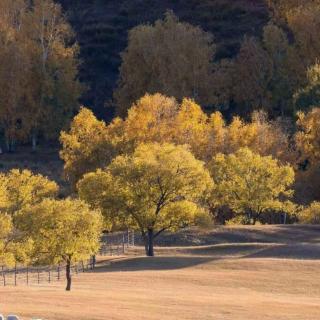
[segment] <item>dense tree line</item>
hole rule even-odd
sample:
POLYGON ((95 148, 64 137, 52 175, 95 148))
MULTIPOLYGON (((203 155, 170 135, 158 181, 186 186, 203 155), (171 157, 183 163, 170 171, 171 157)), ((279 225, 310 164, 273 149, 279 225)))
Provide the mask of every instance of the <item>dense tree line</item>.
POLYGON ((120 70, 119 86, 114 95, 118 113, 125 116, 125 111, 146 92, 153 94, 158 92, 181 100, 185 97, 190 97, 207 108, 220 110, 229 115, 246 115, 256 110, 264 110, 273 118, 280 116, 293 117, 298 110, 307 109, 319 103, 319 67, 318 62, 320 46, 317 34, 319 19, 320 3, 316 1, 298 2, 269 1, 273 14, 265 27, 261 38, 245 36, 236 57, 218 61, 214 59, 216 50, 213 36, 196 27, 179 21, 170 11, 163 20, 156 21, 154 25, 140 25, 129 32, 128 46, 122 56, 123 61, 120 70))
POLYGON ((79 63, 77 57, 78 47, 73 42, 73 33, 62 12, 60 7, 51 0, 37 0, 33 1, 21 0, 2 0, 0 6, 0 126, 5 139, 7 150, 12 151, 16 142, 32 141, 35 148, 39 134, 48 138, 57 138, 59 132, 70 120, 77 109, 79 96, 81 92, 81 86, 77 79, 78 67, 79 63))
POLYGON ((192 99, 185 99, 180 103, 174 98, 169 98, 158 93, 153 95, 147 94, 131 106, 125 119, 117 118, 109 124, 97 119, 92 112, 85 108, 75 117, 68 132, 62 132, 60 140, 62 144, 61 156, 65 163, 65 175, 81 198, 90 204, 92 208, 101 210, 110 230, 130 226, 139 229, 145 241, 147 254, 153 255, 153 239, 162 232, 202 221, 206 223, 211 220, 221 223, 231 222, 249 224, 253 223, 294 222, 299 220, 301 212, 313 214, 315 210, 304 209, 310 202, 319 200, 318 185, 306 179, 319 165, 318 155, 319 149, 319 109, 315 108, 307 113, 299 113, 295 133, 278 120, 268 120, 264 111, 254 112, 250 121, 235 117, 227 124, 220 112, 214 112, 209 116, 192 99), (306 197, 306 186, 314 192, 306 197))

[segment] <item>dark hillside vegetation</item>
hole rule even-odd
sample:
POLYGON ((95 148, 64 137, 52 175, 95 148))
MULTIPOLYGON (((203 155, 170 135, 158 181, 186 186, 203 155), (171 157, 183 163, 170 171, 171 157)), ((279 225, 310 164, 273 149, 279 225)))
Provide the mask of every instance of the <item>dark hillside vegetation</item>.
POLYGON ((201 26, 204 30, 212 33, 218 46, 217 59, 234 56, 238 51, 241 42, 245 34, 260 36, 263 26, 267 23, 269 16, 268 10, 264 0, 239 0, 235 1, 221 0, 178 0, 174 1, 164 0, 90 0, 86 1, 78 0, 58 0, 63 6, 74 29, 81 48, 81 57, 83 62, 80 75, 82 81, 90 88, 82 100, 83 104, 93 108, 96 114, 100 117, 111 119, 113 113, 111 108, 106 110, 103 106, 111 104, 112 92, 116 85, 118 77, 118 69, 121 63, 120 53, 124 50, 127 44, 127 33, 132 27, 144 23, 152 23, 163 16, 167 10, 172 10, 182 21, 201 26))

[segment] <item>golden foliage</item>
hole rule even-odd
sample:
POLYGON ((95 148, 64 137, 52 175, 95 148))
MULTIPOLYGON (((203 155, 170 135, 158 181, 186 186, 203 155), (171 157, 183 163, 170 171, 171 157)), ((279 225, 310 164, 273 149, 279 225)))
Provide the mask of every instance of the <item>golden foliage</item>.
POLYGON ((0 123, 4 130, 9 150, 12 149, 16 140, 25 141, 32 133, 34 140, 40 131, 45 135, 51 137, 56 135, 71 117, 78 106, 78 99, 82 88, 77 80, 78 63, 77 59, 78 47, 68 45, 72 36, 72 32, 63 15, 60 7, 51 0, 35 0, 29 5, 29 1, 23 0, 8 1, 3 0, 0 6, 0 58, 1 62, 0 69, 0 123))
POLYGON ((211 35, 198 27, 195 27, 187 23, 182 23, 172 13, 168 12, 163 20, 156 21, 154 25, 141 25, 132 29, 129 33, 129 38, 128 47, 122 55, 123 60, 120 69, 120 75, 119 86, 114 95, 117 105, 118 114, 125 116, 128 109, 132 103, 141 97, 147 92, 151 94, 159 92, 168 96, 174 96, 180 101, 185 97, 189 97, 201 103, 206 104, 212 103, 213 99, 210 88, 212 83, 212 70, 213 66, 212 61, 216 49, 211 35))
POLYGON ((20 171, 15 169, 7 173, 1 173, 0 176, 1 183, 0 184, 0 211, 11 215, 15 215, 20 210, 31 205, 38 203, 45 198, 53 198, 57 195, 58 187, 56 183, 39 174, 33 174, 28 170, 20 171))
POLYGON ((299 112, 297 124, 299 129, 295 136, 296 144, 300 152, 301 156, 301 160, 307 160, 314 164, 319 162, 320 158, 320 108, 314 108, 307 113, 299 112))
POLYGON ((210 172, 215 184, 212 193, 211 202, 211 206, 228 206, 235 212, 242 215, 246 215, 255 222, 263 212, 269 210, 284 211, 292 209, 291 203, 284 200, 292 198, 293 191, 290 188, 294 182, 294 171, 292 167, 288 165, 282 165, 270 156, 262 156, 253 153, 249 148, 243 148, 230 155, 219 154, 213 158, 209 165, 210 172))
POLYGON ((299 220, 301 223, 308 224, 320 224, 320 203, 318 202, 312 202, 309 206, 303 209, 299 214, 299 220))
POLYGON ((20 230, 33 240, 34 245, 32 253, 32 261, 43 264, 57 264, 61 262, 71 262, 80 261, 87 258, 98 251, 100 243, 100 239, 102 228, 102 221, 101 214, 97 211, 91 210, 87 204, 80 200, 67 199, 63 200, 46 199, 41 202, 32 206, 27 207, 20 212, 17 218, 17 224, 20 230))
MULTIPOLYGON (((83 174, 94 170, 99 167, 103 167, 109 163, 113 157, 117 154, 112 139, 108 133, 107 125, 102 121, 97 120, 93 113, 89 109, 81 108, 79 114, 74 118, 69 132, 61 131, 60 141, 62 145, 62 149, 60 152, 60 156, 64 161, 64 169, 65 175, 69 182, 74 186, 79 179, 83 176, 83 174)), ((117 122, 113 122, 110 126, 112 132, 116 131, 117 122)))
POLYGON ((119 156, 114 159, 107 169, 87 174, 78 184, 79 196, 90 203, 92 207, 101 209, 107 220, 117 218, 140 230, 147 244, 160 233, 165 230, 174 230, 193 223, 198 209, 196 202, 207 190, 211 188, 212 182, 209 174, 201 161, 195 159, 185 146, 175 146, 171 144, 148 143, 139 145, 131 156, 119 156))

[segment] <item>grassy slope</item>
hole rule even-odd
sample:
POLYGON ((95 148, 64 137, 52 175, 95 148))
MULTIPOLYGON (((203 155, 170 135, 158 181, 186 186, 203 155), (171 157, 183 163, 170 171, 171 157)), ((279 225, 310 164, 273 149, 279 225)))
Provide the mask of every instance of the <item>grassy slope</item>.
MULTIPOLYGON (((45 318, 59 320, 138 319, 150 320, 154 319, 177 320, 181 319, 220 320, 274 319, 287 320, 315 320, 320 318, 319 259, 319 227, 290 227, 225 228, 218 231, 224 233, 226 240, 220 239, 218 244, 206 246, 192 246, 161 248, 157 250, 158 256, 154 258, 146 258, 142 256, 142 248, 136 249, 129 257, 101 262, 100 266, 95 272, 82 275, 75 280, 74 291, 70 293, 63 292, 63 283, 42 287, 0 288, 0 310, 5 313, 16 312, 27 318, 37 315, 45 318), (292 245, 291 251, 298 252, 288 260, 287 253, 264 254, 284 243, 292 245), (303 245, 309 250, 310 255, 303 255, 301 251, 295 249, 303 245), (235 231, 248 239, 236 243, 235 231), (275 233, 279 235, 274 244, 268 241, 275 233), (260 240, 256 238, 255 233, 264 235, 260 240), (298 235, 299 244, 294 240, 293 234, 298 235)), ((197 231, 199 238, 204 237, 204 233, 197 231)), ((209 232, 214 234, 218 229, 209 232)))

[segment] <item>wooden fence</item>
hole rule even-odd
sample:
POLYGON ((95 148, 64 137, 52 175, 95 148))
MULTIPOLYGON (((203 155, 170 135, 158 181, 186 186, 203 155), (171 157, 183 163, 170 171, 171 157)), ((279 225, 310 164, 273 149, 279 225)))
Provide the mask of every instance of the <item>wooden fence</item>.
MULTIPOLYGON (((61 280, 65 282, 66 274, 66 270, 65 265, 61 265, 55 266, 47 266, 37 267, 33 266, 23 267, 16 266, 10 269, 3 266, 0 269, 0 285, 7 286, 30 285, 41 285, 50 283, 61 280)), ((129 247, 134 246, 135 243, 133 231, 123 232, 106 234, 102 236, 101 247, 99 253, 102 256, 112 256, 123 255, 129 247)), ((90 270, 94 270, 96 262, 96 258, 94 255, 90 260, 78 262, 77 264, 72 265, 71 269, 73 276, 86 272, 90 270)))

